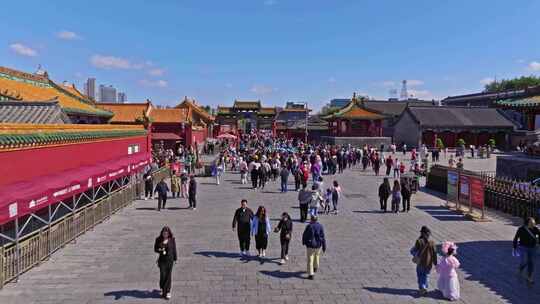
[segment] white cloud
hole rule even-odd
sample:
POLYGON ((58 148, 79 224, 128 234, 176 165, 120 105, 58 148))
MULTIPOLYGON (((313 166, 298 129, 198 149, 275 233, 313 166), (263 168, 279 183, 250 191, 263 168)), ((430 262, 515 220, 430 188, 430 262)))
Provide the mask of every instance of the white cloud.
POLYGON ((33 49, 27 46, 20 43, 15 43, 10 45, 10 49, 16 53, 23 56, 34 57, 38 55, 36 50, 33 49))
POLYGON ((517 59, 516 62, 522 64, 526 62, 526 60, 524 59, 517 59))
POLYGON ((76 40, 81 39, 83 38, 74 32, 65 30, 62 30, 56 34, 57 37, 64 40, 76 40))
POLYGON ((487 77, 485 78, 484 78, 480 80, 480 84, 485 85, 487 85, 493 82, 494 80, 494 78, 487 77))
POLYGON ((336 83, 337 80, 333 77, 330 77, 328 80, 329 83, 336 83))
POLYGON ((260 95, 267 95, 277 91, 277 88, 274 88, 270 86, 264 85, 253 85, 250 90, 253 93, 260 95))
POLYGON ((93 66, 103 69, 132 69, 133 67, 129 60, 119 57, 111 56, 97 55, 93 55, 90 60, 93 66))
POLYGON ((420 80, 416 80, 412 79, 413 80, 407 80, 407 85, 410 86, 419 86, 424 84, 424 81, 420 80))
POLYGON ((528 68, 533 71, 540 71, 540 62, 536 61, 533 61, 529 63, 528 68))
POLYGON ((265 6, 272 6, 278 3, 277 2, 276 0, 265 0, 264 3, 265 6))
POLYGON ((396 85, 397 84, 393 81, 384 81, 380 84, 385 87, 392 87, 396 85))
POLYGON ((232 88, 234 86, 230 83, 228 83, 224 85, 226 86, 224 87, 228 88, 232 88))
POLYGON ((141 80, 138 82, 143 86, 149 87, 153 87, 164 88, 168 86, 168 82, 165 80, 158 80, 154 81, 145 79, 141 80))
POLYGON ((160 68, 153 68, 148 71, 148 74, 152 76, 163 76, 165 74, 165 70, 160 68))

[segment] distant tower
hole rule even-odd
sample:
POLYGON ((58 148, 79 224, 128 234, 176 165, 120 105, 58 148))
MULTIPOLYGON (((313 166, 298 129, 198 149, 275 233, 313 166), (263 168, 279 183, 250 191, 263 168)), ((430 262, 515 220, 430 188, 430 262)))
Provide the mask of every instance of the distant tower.
POLYGON ((407 80, 403 80, 402 83, 402 87, 400 95, 400 99, 403 100, 407 100, 409 96, 408 94, 407 85, 407 80))

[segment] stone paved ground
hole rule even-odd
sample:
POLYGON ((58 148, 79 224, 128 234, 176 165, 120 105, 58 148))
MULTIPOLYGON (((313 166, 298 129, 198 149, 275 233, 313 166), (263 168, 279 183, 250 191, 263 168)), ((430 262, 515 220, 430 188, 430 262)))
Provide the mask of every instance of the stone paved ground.
MULTIPOLYGON (((417 236, 421 225, 429 225, 436 241, 451 240, 459 242, 459 256, 463 267, 459 272, 463 303, 537 303, 540 298, 540 275, 536 276, 538 284, 531 289, 517 276, 515 262, 511 256, 511 240, 516 229, 511 220, 498 220, 487 223, 477 223, 469 221, 440 207, 442 200, 427 193, 416 194, 412 211, 408 214, 382 214, 377 211, 376 189, 381 179, 355 169, 335 178, 343 185, 345 196, 340 203, 342 212, 337 216, 321 216, 320 220, 326 229, 328 244, 327 254, 323 256, 321 270, 314 281, 306 280, 304 251, 300 243, 303 224, 296 222, 291 251, 292 258, 288 265, 280 266, 276 263, 279 256, 279 241, 277 235, 271 235, 267 260, 260 262, 255 259, 246 262, 239 259, 236 235, 230 228, 233 211, 238 207, 240 198, 248 198, 252 209, 264 203, 274 220, 284 211, 291 212, 296 219, 298 214, 295 191, 283 194, 277 192, 278 184, 270 184, 264 192, 250 190, 237 182, 238 174, 226 174, 223 183, 216 187, 208 177, 199 179, 199 207, 197 211, 186 210, 186 200, 173 200, 168 204, 172 209, 159 212, 155 210, 156 201, 137 201, 60 251, 40 266, 22 275, 18 283, 7 285, 0 293, 0 303, 89 303, 159 303, 164 300, 156 298, 158 273, 153 252, 154 239, 163 225, 171 226, 176 237, 180 258, 173 275, 173 303, 444 303, 434 291, 424 298, 415 298, 416 282, 415 271, 408 251, 417 236)), ((436 274, 429 279, 432 289, 436 283, 436 274)), ((325 183, 329 183, 332 178, 327 176, 325 183)))

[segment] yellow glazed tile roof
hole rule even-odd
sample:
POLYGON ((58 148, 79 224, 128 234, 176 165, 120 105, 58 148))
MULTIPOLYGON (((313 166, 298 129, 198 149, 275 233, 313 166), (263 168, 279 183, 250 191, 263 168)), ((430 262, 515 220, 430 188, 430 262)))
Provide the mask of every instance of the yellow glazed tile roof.
POLYGON ((110 121, 110 122, 121 123, 133 123, 139 118, 143 118, 148 115, 151 107, 151 102, 146 102, 144 103, 97 103, 96 106, 100 108, 114 113, 114 115, 110 121))
POLYGON ((99 109, 93 105, 92 101, 88 100, 73 87, 69 88, 63 85, 58 85, 44 76, 30 74, 10 69, 4 67, 0 67, 0 94, 4 95, 6 92, 16 100, 33 101, 43 101, 58 100, 59 104, 67 113, 74 112, 81 112, 86 114, 104 116, 111 116, 112 114, 99 109))

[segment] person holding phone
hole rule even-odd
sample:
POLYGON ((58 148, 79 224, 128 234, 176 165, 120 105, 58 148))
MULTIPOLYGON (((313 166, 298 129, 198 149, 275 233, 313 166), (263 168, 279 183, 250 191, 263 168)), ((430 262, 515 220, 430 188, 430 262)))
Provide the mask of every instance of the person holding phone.
POLYGON ((175 240, 171 231, 172 230, 166 226, 162 228, 159 236, 155 239, 154 250, 159 256, 158 257, 157 263, 160 270, 160 279, 159 284, 161 292, 161 296, 167 299, 171 299, 172 269, 177 260, 177 252, 176 247, 175 240))

